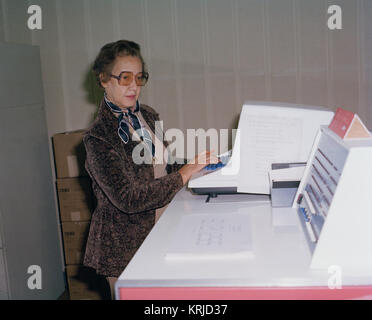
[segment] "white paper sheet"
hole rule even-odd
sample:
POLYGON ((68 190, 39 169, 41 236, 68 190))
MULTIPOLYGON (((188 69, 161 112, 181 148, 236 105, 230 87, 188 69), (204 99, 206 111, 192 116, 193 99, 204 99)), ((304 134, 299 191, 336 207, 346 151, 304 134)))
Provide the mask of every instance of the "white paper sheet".
POLYGON ((229 214, 194 214, 183 216, 175 230, 165 258, 168 260, 197 259, 214 259, 237 258, 252 258, 253 254, 251 238, 251 227, 248 215, 242 214, 231 213, 229 214))

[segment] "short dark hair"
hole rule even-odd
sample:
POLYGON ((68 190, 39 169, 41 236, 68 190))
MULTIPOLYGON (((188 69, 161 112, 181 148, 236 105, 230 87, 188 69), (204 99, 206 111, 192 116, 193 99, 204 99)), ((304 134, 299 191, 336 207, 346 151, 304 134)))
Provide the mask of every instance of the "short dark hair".
POLYGON ((116 58, 119 56, 129 56, 138 57, 142 64, 142 71, 145 72, 146 66, 143 58, 141 54, 140 45, 132 41, 124 40, 118 40, 120 41, 112 42, 107 44, 102 47, 94 62, 92 70, 94 72, 99 85, 102 86, 101 83, 100 74, 102 74, 104 82, 108 81, 116 58))

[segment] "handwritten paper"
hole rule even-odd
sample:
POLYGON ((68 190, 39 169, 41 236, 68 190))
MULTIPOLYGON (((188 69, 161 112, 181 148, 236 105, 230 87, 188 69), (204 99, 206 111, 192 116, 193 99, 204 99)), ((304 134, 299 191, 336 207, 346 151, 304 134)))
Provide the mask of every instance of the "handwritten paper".
POLYGON ((170 245, 166 255, 166 260, 199 259, 215 259, 238 258, 252 258, 253 254, 251 236, 251 227, 248 215, 237 213, 231 213, 227 214, 191 214, 182 217, 174 232, 170 245))

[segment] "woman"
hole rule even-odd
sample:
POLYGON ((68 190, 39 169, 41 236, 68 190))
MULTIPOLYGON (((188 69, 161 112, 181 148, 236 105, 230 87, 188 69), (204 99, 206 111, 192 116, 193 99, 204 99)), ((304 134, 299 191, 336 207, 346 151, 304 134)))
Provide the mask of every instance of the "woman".
MULTIPOLYGON (((183 165, 176 164, 168 165, 161 161, 155 161, 155 140, 155 121, 159 121, 159 115, 150 107, 139 103, 141 87, 145 85, 148 79, 144 61, 141 54, 139 45, 130 41, 122 40, 104 45, 95 61, 93 68, 99 83, 106 91, 100 106, 97 117, 83 137, 87 155, 85 167, 92 180, 92 187, 97 199, 97 206, 92 216, 84 260, 84 265, 94 268, 98 274, 106 276, 112 289, 115 282, 146 237, 157 219, 166 206, 190 178, 192 174, 199 171, 209 163, 217 163, 217 158, 209 152, 205 152, 196 157, 193 162, 183 165), (140 144, 153 161, 140 164, 134 158, 134 149, 140 144)), ((163 148, 166 159, 166 143, 163 148)))

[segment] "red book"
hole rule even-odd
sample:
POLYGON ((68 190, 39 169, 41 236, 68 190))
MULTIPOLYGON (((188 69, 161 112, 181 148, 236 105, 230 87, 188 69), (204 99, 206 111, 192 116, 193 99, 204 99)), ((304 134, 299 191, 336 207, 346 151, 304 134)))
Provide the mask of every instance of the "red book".
POLYGON ((338 108, 331 123, 330 122, 329 128, 333 131, 343 139, 347 139, 370 138, 371 134, 362 122, 358 116, 358 115, 350 111, 342 109, 343 108, 338 108))

